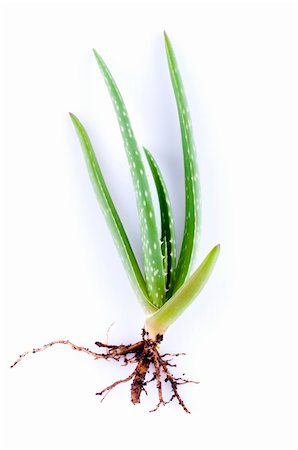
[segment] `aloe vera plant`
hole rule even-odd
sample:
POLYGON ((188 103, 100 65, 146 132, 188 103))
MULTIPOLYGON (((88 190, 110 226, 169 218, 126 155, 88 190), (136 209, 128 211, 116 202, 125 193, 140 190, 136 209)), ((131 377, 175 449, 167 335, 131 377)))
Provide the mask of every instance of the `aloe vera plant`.
POLYGON ((169 370, 170 364, 168 354, 160 355, 158 348, 166 331, 192 302, 196 298, 211 274, 221 248, 217 244, 209 253, 198 268, 190 275, 200 233, 201 207, 200 189, 195 147, 190 116, 183 85, 174 52, 168 37, 164 34, 167 59, 179 117, 184 164, 185 186, 185 223, 181 249, 178 256, 171 203, 164 179, 156 161, 149 150, 140 147, 135 137, 123 99, 109 70, 100 55, 94 49, 94 55, 110 94, 114 106, 126 153, 135 190, 140 227, 143 264, 140 268, 106 184, 86 129, 76 116, 70 112, 71 120, 78 135, 95 192, 134 290, 144 310, 145 320, 141 340, 134 344, 116 346, 96 342, 97 347, 106 348, 106 353, 98 353, 63 340, 54 341, 41 347, 22 354, 12 366, 19 362, 28 353, 41 351, 55 344, 66 344, 77 350, 85 352, 98 359, 124 359, 125 363, 135 363, 136 367, 129 377, 117 381, 97 394, 107 394, 113 388, 120 383, 132 380, 131 391, 131 400, 135 404, 140 402, 140 395, 150 381, 156 380, 159 401, 154 411, 161 405, 168 403, 163 399, 162 384, 162 375, 170 382, 173 394, 169 401, 176 398, 185 411, 189 412, 179 394, 177 385, 191 382, 187 379, 174 377, 169 370), (159 202, 160 226, 157 222, 144 163, 147 160, 155 185, 159 202), (148 382, 145 378, 153 366, 153 377, 148 382))

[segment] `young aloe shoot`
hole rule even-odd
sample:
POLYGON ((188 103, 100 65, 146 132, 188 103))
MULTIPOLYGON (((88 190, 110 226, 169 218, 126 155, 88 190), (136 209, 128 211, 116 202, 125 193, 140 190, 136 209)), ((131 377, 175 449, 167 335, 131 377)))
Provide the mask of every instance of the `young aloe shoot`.
POLYGON ((140 403, 140 396, 148 383, 155 381, 158 393, 158 402, 153 411, 175 399, 188 414, 189 412, 178 391, 178 386, 192 381, 172 375, 170 368, 169 354, 160 354, 159 347, 166 331, 195 299, 209 278, 219 254, 220 246, 216 245, 209 253, 198 268, 190 275, 200 233, 201 206, 200 190, 195 148, 189 111, 183 85, 174 52, 168 37, 164 33, 166 53, 172 85, 175 96, 180 126, 184 165, 185 187, 185 218, 183 238, 180 253, 177 259, 175 231, 171 203, 165 183, 158 165, 149 150, 140 148, 136 140, 123 99, 109 70, 100 55, 94 49, 94 55, 110 94, 114 106, 126 153, 135 190, 141 234, 141 242, 143 262, 143 270, 141 270, 110 194, 86 130, 77 117, 70 112, 70 116, 80 141, 94 189, 135 292, 146 314, 141 340, 136 343, 127 345, 110 345, 99 342, 94 343, 100 348, 105 348, 105 353, 98 353, 64 340, 57 340, 22 354, 12 366, 16 365, 24 356, 44 350, 55 344, 67 344, 75 350, 82 351, 98 359, 124 360, 125 364, 135 364, 133 372, 126 378, 117 381, 96 394, 105 396, 117 385, 131 380, 131 399, 133 404, 140 403), (143 153, 150 168, 156 188, 160 211, 161 225, 157 224, 152 198, 143 160, 143 153), (165 380, 171 384, 172 395, 168 401, 164 400, 162 384, 165 380), (148 381, 147 376, 152 369, 153 374, 148 381))

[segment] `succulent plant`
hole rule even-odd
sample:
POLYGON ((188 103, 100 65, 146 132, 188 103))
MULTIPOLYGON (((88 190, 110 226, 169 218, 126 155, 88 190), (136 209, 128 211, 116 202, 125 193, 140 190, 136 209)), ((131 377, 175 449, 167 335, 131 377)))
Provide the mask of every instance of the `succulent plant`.
MULTIPOLYGON (((158 164, 148 149, 142 149, 136 140, 122 96, 109 70, 100 55, 94 50, 96 60, 110 94, 119 124, 134 186, 140 226, 143 268, 140 268, 120 218, 110 194, 86 129, 75 115, 70 112, 70 116, 80 141, 95 192, 132 285, 146 315, 141 341, 134 344, 114 346, 96 342, 99 347, 105 347, 108 352, 104 354, 93 352, 86 348, 77 346, 67 341, 54 341, 40 348, 34 349, 36 353, 58 343, 70 345, 73 349, 83 351, 97 358, 112 358, 118 360, 123 357, 126 362, 136 362, 137 366, 130 376, 109 386, 98 394, 107 393, 118 384, 132 379, 131 398, 133 403, 139 403, 141 394, 147 384, 146 375, 153 364, 153 377, 150 381, 156 380, 159 397, 159 402, 155 410, 162 404, 168 403, 163 400, 161 376, 163 371, 174 392, 171 400, 175 397, 187 413, 189 412, 178 393, 177 385, 189 382, 189 380, 174 377, 169 370, 170 362, 165 358, 168 354, 160 355, 158 348, 166 331, 198 295, 210 276, 218 256, 220 248, 217 244, 208 254, 198 268, 191 275, 192 265, 200 236, 201 204, 199 177, 196 159, 196 153, 189 111, 183 85, 174 52, 168 37, 164 32, 166 52, 169 70, 177 107, 180 126, 184 165, 185 191, 185 220, 181 249, 177 258, 176 238, 171 204, 167 188, 158 164), (160 227, 157 222, 144 161, 145 156, 155 184, 159 205, 160 227), (128 360, 126 355, 132 355, 128 360)), ((15 364, 29 352, 24 352, 15 364)))

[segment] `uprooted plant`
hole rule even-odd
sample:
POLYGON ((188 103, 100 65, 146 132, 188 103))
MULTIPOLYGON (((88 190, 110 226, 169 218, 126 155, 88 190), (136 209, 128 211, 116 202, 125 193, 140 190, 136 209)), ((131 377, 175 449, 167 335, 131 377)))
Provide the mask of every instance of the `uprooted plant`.
POLYGON ((127 377, 114 382, 96 395, 105 395, 120 383, 131 381, 131 400, 135 404, 140 402, 141 393, 146 391, 147 384, 155 381, 158 393, 158 404, 152 411, 176 398, 185 411, 189 412, 178 391, 179 385, 193 382, 183 377, 176 377, 171 373, 172 359, 180 354, 161 354, 159 348, 166 330, 175 321, 197 296, 209 278, 219 253, 219 245, 215 246, 196 270, 189 276, 200 233, 200 191, 195 148, 190 117, 184 90, 173 49, 165 33, 165 44, 168 64, 177 106, 180 125, 184 164, 185 184, 185 219, 184 232, 179 257, 176 261, 176 240, 171 206, 167 189, 159 168, 151 153, 144 147, 144 152, 154 180, 159 201, 161 225, 159 230, 157 224, 148 181, 140 150, 131 127, 126 108, 116 84, 103 60, 94 49, 94 54, 111 96, 114 105, 125 148, 136 193, 136 198, 140 222, 142 250, 144 266, 144 276, 141 271, 117 211, 110 195, 86 130, 76 116, 70 115, 80 141, 94 189, 113 236, 114 240, 137 296, 146 314, 141 341, 127 345, 111 345, 100 342, 94 343, 105 351, 101 353, 73 344, 67 340, 58 340, 24 353, 14 362, 13 367, 28 354, 42 351, 56 344, 68 345, 75 350, 84 352, 97 359, 112 359, 135 365, 133 372, 127 377), (171 386, 172 394, 168 400, 164 400, 163 385, 166 381, 171 386))

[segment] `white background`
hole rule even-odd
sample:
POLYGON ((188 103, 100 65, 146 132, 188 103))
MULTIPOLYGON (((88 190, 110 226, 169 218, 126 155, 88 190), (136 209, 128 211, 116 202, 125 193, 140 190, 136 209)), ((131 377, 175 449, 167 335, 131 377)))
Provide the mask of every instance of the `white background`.
POLYGON ((294 449, 295 445, 295 267, 295 112, 295 2, 243 2, 127 2, 33 2, 7 2, 2 11, 2 88, 6 136, 2 141, 2 175, 5 222, 4 277, 2 327, 4 389, 2 449, 182 449, 186 448, 227 449, 294 449), (92 346, 95 340, 104 340, 108 326, 115 321, 109 336, 110 343, 129 343, 139 338, 144 316, 136 301, 91 188, 76 135, 68 116, 68 110, 77 114, 89 131, 111 192, 139 259, 139 235, 134 195, 114 112, 91 51, 94 46, 105 59, 122 91, 139 143, 150 148, 160 164, 172 198, 179 243, 183 227, 183 174, 177 115, 166 62, 162 32, 166 28, 176 52, 189 100, 197 144, 203 197, 203 228, 198 262, 219 241, 222 249, 214 274, 198 300, 168 332, 162 347, 165 351, 187 351, 187 356, 179 358, 179 368, 201 384, 183 387, 183 397, 193 414, 187 416, 175 402, 153 414, 147 412, 158 400, 154 388, 140 406, 131 405, 128 385, 119 386, 102 404, 94 393, 131 370, 111 362, 99 361, 61 346, 28 358, 10 372, 8 366, 20 352, 54 339, 67 338, 78 344, 92 346))

